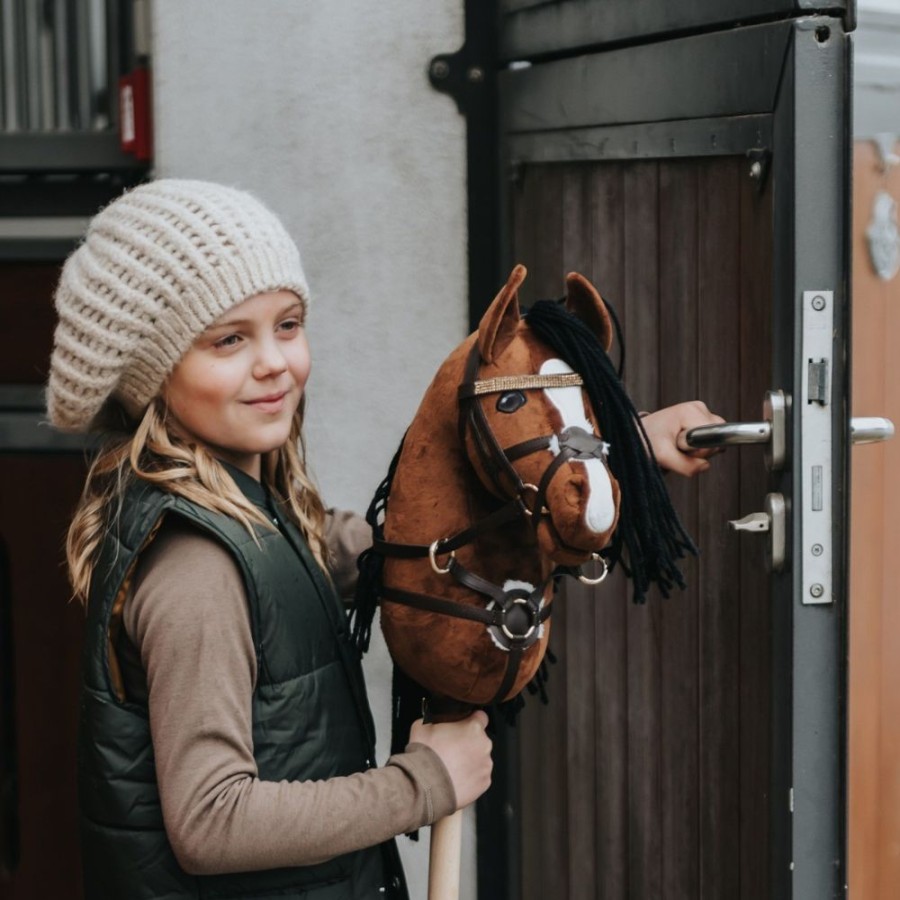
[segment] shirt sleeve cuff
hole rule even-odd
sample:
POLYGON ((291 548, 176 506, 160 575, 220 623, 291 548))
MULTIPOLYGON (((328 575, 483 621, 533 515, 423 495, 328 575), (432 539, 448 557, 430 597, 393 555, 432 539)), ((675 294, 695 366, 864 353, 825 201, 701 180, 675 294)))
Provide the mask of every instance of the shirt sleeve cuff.
POLYGON ((402 769, 414 783, 423 796, 425 804, 425 820, 422 825, 428 825, 455 812, 456 808, 456 794, 448 770, 438 755, 427 745, 419 743, 411 743, 406 748, 405 752, 391 757, 386 764, 396 766, 402 769))

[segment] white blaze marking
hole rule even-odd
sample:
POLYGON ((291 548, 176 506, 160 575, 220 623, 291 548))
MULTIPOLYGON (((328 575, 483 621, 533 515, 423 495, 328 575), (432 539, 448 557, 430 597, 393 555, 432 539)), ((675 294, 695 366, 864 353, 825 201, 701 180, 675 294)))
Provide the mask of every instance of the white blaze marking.
MULTIPOLYGON (((597 534, 606 531, 614 524, 615 506, 609 473, 600 459, 572 460, 585 466, 589 487, 589 495, 585 511, 585 521, 589 529, 597 534)), ((593 435, 593 426, 585 416, 581 388, 576 386, 557 388, 545 388, 544 393, 558 410, 563 421, 563 428, 578 427, 593 435)), ((561 359, 549 359, 541 366, 540 374, 565 374, 574 371, 561 359)), ((550 449, 555 456, 559 453, 558 441, 553 440, 550 449)))

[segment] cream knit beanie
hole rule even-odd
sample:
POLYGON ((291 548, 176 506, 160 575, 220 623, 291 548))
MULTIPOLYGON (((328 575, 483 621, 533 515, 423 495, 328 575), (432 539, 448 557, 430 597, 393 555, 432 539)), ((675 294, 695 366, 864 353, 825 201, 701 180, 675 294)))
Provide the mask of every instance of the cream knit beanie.
POLYGON ((308 289, 297 247, 277 217, 252 196, 234 188, 196 180, 164 179, 136 187, 111 203, 92 220, 84 241, 65 262, 54 300, 58 314, 47 394, 48 414, 53 425, 68 432, 87 432, 110 397, 117 399, 131 416, 138 417, 159 391, 163 382, 200 334, 231 307, 261 292, 290 289, 308 304, 308 289))

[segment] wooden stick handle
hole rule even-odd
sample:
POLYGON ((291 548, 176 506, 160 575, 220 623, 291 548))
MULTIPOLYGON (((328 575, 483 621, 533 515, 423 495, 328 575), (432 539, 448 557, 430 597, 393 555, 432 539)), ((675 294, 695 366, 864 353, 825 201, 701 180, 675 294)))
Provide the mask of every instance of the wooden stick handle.
POLYGON ((431 829, 428 900, 459 900, 462 823, 463 819, 463 811, 458 809, 455 813, 434 823, 431 829))

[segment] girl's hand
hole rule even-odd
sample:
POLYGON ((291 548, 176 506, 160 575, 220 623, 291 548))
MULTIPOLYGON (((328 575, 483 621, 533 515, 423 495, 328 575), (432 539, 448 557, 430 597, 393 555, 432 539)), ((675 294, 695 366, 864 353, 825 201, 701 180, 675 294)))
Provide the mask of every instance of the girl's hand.
POLYGON ((448 771, 456 793, 457 809, 462 809, 476 800, 490 786, 492 767, 491 751, 492 743, 485 732, 489 717, 482 711, 477 711, 462 721, 430 724, 424 724, 422 720, 416 721, 411 728, 410 741, 425 744, 438 754, 448 771))
POLYGON ((642 423, 656 458, 661 468, 689 477, 705 471, 710 467, 709 457, 722 452, 721 448, 691 449, 679 437, 682 433, 695 427, 724 423, 724 419, 712 413, 702 401, 691 401, 677 404, 646 415, 642 419, 642 423))

